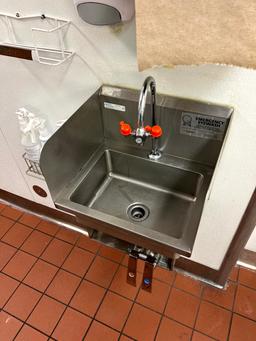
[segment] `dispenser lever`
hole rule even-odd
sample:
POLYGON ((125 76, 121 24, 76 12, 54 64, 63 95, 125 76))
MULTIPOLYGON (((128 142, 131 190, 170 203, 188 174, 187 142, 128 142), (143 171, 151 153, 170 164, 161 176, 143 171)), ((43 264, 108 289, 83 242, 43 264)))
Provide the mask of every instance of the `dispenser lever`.
POLYGON ((129 256, 128 262, 127 279, 127 283, 128 283, 136 287, 137 269, 137 260, 138 258, 136 254, 134 253, 130 253, 129 256))
POLYGON ((127 283, 132 284, 130 285, 136 286, 137 268, 137 263, 138 259, 139 259, 145 262, 142 282, 141 287, 143 289, 147 291, 151 292, 153 278, 153 274, 154 268, 158 262, 159 256, 148 250, 141 248, 135 246, 132 250, 129 250, 128 268, 127 273, 127 283))

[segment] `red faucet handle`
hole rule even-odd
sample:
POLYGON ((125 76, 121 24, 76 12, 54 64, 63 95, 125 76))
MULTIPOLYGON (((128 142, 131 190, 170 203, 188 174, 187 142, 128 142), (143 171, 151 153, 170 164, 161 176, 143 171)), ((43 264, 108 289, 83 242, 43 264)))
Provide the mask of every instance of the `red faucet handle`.
POLYGON ((158 138, 162 136, 162 128, 158 125, 154 125, 156 126, 153 126, 151 130, 151 134, 154 138, 158 138))
POLYGON ((125 136, 127 136, 131 135, 132 130, 130 125, 126 123, 123 121, 121 121, 120 124, 120 133, 125 136))
POLYGON ((152 129, 152 127, 148 125, 145 126, 145 131, 151 133, 152 129))

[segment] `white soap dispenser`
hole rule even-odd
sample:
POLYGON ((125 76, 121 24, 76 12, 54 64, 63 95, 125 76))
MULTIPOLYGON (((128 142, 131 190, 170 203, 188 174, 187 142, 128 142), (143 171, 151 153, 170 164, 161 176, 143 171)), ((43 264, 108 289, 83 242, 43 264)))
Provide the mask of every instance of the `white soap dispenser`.
POLYGON ((42 149, 44 145, 50 137, 51 136, 51 132, 49 130, 47 126, 46 121, 45 119, 41 119, 40 122, 40 124, 38 128, 39 135, 39 139, 41 143, 41 144, 42 149))
POLYGON ((40 120, 32 113, 31 113, 24 108, 21 108, 16 112, 18 119, 19 124, 21 133, 21 143, 24 148, 26 155, 27 158, 32 161, 38 162, 40 157, 41 145, 41 143, 39 139, 39 135, 37 130, 40 124, 40 120))
POLYGON ((134 16, 135 10, 135 0, 74 0, 75 5, 77 9, 79 16, 85 21, 90 24, 95 25, 112 25, 130 20, 134 16))

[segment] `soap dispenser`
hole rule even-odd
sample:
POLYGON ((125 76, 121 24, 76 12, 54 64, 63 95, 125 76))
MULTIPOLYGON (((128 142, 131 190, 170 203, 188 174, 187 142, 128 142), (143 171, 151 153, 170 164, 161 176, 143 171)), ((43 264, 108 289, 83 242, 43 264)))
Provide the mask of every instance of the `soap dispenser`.
POLYGON ((90 24, 95 25, 112 25, 130 20, 134 16, 135 10, 135 0, 78 0, 74 0, 75 5, 77 9, 79 16, 85 21, 90 24))
POLYGON ((41 149, 41 145, 38 132, 38 128, 40 124, 40 121, 35 115, 24 108, 20 108, 16 113, 18 120, 21 133, 21 143, 25 151, 26 155, 27 158, 32 161, 37 162, 39 161, 40 153, 41 149))

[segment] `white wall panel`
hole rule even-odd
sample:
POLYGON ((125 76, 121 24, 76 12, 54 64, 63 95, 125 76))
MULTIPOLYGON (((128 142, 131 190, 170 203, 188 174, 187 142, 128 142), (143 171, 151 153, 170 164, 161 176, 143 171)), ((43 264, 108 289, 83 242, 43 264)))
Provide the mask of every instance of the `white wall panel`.
MULTIPOLYGON (((0 0, 0 11, 15 13, 19 10, 23 14, 39 14, 54 15, 72 20, 80 30, 71 27, 67 36, 68 47, 74 50, 85 60, 104 83, 139 88, 146 75, 151 74, 156 78, 158 91, 167 94, 234 106, 235 111, 229 133, 204 209, 192 256, 193 260, 216 269, 220 266, 227 249, 232 239, 255 186, 256 172, 256 158, 254 157, 256 148, 256 71, 230 67, 210 65, 185 67, 181 66, 174 69, 153 69, 141 73, 137 72, 135 26, 134 21, 123 26, 111 27, 96 27, 84 23, 77 15, 71 0, 54 1, 48 0, 11 0, 0 0)), ((19 107, 28 105, 38 112, 47 114, 52 125, 58 120, 69 116, 92 94, 99 84, 97 79, 86 65, 77 56, 70 62, 59 67, 48 67, 31 62, 4 57, 0 57, 0 78, 5 80, 0 89, 0 102, 1 108, 0 125, 23 174, 25 170, 22 158, 22 149, 19 143, 19 133, 14 112, 19 107)), ((27 180, 30 186, 31 181, 27 180)))

